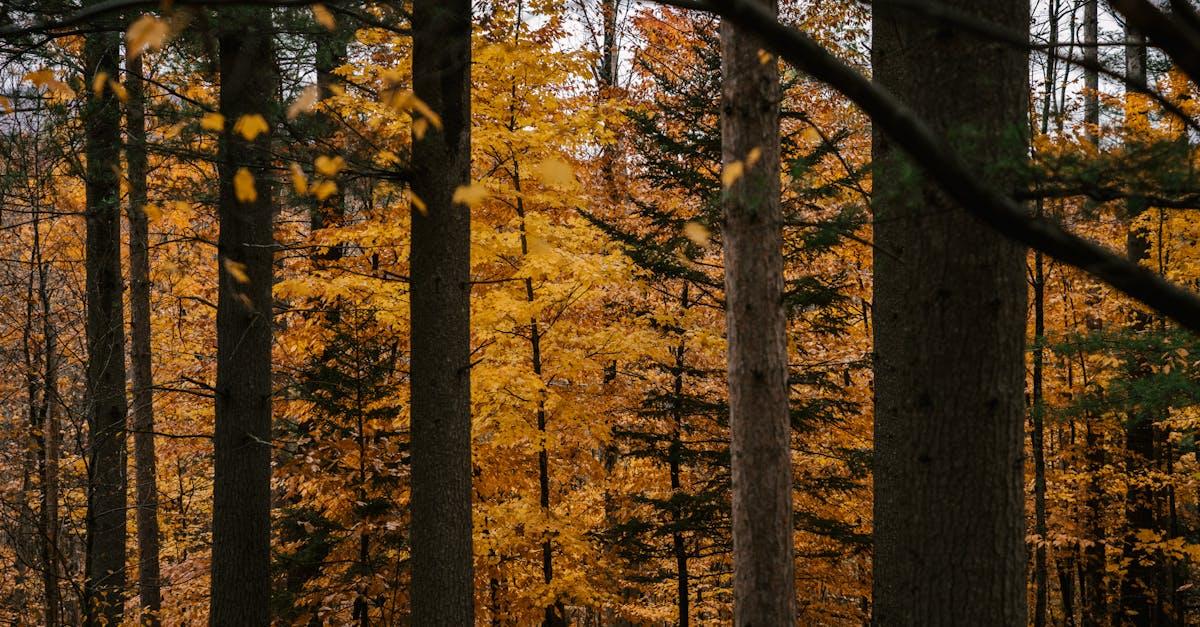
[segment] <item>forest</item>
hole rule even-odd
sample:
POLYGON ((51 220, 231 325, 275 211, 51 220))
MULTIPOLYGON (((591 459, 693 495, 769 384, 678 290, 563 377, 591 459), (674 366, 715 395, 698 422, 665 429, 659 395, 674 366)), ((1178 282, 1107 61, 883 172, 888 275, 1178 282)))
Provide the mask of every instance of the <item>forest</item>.
POLYGON ((0 0, 0 621, 7 625, 418 626, 1104 626, 1200 625, 1200 2, 1182 0, 0 0))

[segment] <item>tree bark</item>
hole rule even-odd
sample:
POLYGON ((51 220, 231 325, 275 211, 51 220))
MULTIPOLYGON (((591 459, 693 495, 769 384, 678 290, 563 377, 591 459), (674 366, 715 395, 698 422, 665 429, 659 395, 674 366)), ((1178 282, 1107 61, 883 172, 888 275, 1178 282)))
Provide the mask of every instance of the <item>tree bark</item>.
POLYGON ((413 206, 410 260, 412 491, 411 543, 413 624, 458 626, 474 624, 474 599, 471 504, 470 345, 469 311, 470 279, 470 209, 453 200, 455 189, 470 182, 470 120, 471 0, 416 0, 412 8, 414 94, 440 116, 443 128, 431 128, 420 138, 414 137, 412 159, 412 192, 425 203, 425 211, 413 206))
POLYGON ((126 413, 120 219, 120 115, 118 99, 105 80, 94 80, 103 73, 111 81, 118 77, 119 39, 115 31, 97 28, 84 40, 84 84, 90 88, 98 82, 102 94, 89 91, 83 111, 86 165, 86 249, 87 345, 88 491, 85 596, 85 625, 122 623, 126 574, 126 413))
MULTIPOLYGON (((1025 625, 1027 616, 1023 486, 1024 344, 1027 294, 1024 249, 965 213, 900 153, 892 138, 877 131, 874 137, 874 239, 877 252, 874 256, 875 386, 874 622, 879 625, 1025 625)), ((951 142, 986 185, 1010 189, 1026 156, 1028 67, 1026 52, 941 28, 890 4, 874 6, 872 66, 877 81, 951 142)), ((983 3, 955 0, 946 5, 1016 33, 1028 33, 1028 3, 1022 0, 983 3)))
POLYGON ((270 9, 244 8, 222 11, 223 28, 219 35, 220 109, 225 118, 218 162, 220 184, 218 253, 220 258, 217 318, 217 366, 214 453, 212 590, 209 624, 222 627, 265 626, 269 623, 270 573, 271 382, 273 223, 274 206, 268 131, 251 141, 231 129, 242 116, 257 114, 271 120, 276 77, 270 9), (240 200, 234 178, 253 177, 254 199, 243 193, 240 200))
POLYGON ((128 95, 126 121, 127 144, 126 153, 129 187, 129 202, 127 208, 130 285, 130 358, 132 397, 131 420, 133 428, 136 492, 135 498, 138 551, 138 585, 144 625, 158 625, 161 609, 157 483, 154 425, 151 338, 150 272, 148 218, 144 208, 147 203, 147 176, 148 168, 145 123, 145 101, 141 57, 126 59, 126 87, 128 95))
MULTIPOLYGON (((795 623, 793 538, 786 323, 783 300, 782 222, 780 204, 779 104, 781 93, 776 60, 760 60, 763 43, 725 21, 721 24, 722 84, 721 121, 723 168, 744 168, 744 174, 725 189, 723 201, 724 221, 722 232, 724 251, 732 469, 734 568, 734 620, 738 626, 786 625, 795 623)), ((761 5, 776 12, 775 0, 764 0, 761 5)))

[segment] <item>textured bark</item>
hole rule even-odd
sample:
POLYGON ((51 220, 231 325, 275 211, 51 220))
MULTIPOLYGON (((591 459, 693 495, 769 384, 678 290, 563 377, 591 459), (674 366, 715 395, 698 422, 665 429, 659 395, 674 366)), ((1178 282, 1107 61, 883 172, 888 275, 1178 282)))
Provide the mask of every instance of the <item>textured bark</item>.
MULTIPOLYGON (((781 625, 794 623, 794 578, 788 377, 782 267, 782 222, 780 210, 779 117, 780 86, 776 61, 762 62, 759 55, 764 44, 725 21, 721 25, 722 83, 721 121, 723 166, 729 168, 734 162, 744 163, 744 175, 724 191, 722 236, 724 250, 732 468, 734 568, 734 617, 736 625, 781 625)), ((761 3, 774 13, 774 0, 761 3)))
POLYGON ((1083 48, 1082 55, 1084 63, 1085 90, 1083 95, 1084 99, 1084 121, 1088 126, 1087 135, 1094 144, 1098 138, 1099 114, 1099 75, 1096 69, 1098 61, 1098 0, 1084 0, 1083 37, 1083 48))
MULTIPOLYGON (((85 136, 87 224, 86 243, 87 348, 88 486, 85 598, 85 624, 121 624, 126 576, 126 418, 124 332, 122 292, 119 171, 121 139, 119 101, 106 83, 102 94, 88 93, 83 114, 85 136)), ((103 72, 114 81, 118 74, 119 39, 115 32, 99 30, 86 36, 84 44, 85 86, 93 86, 93 77, 103 72)))
POLYGON ((441 116, 443 129, 430 128, 421 139, 414 138, 412 191, 428 207, 425 212, 413 206, 410 261, 412 489, 411 547, 413 625, 473 625, 474 601, 471 504, 470 343, 469 316, 470 208, 452 200, 456 188, 470 182, 470 59, 471 5, 469 0, 415 0, 413 7, 413 84, 415 95, 441 116))
POLYGON ((222 11, 222 30, 219 35, 220 109, 226 120, 218 162, 220 184, 218 253, 220 258, 217 318, 217 365, 214 452, 212 587, 209 624, 222 627, 263 626, 269 624, 270 568, 271 381, 273 220, 274 208, 270 169, 269 132, 249 142, 231 129, 242 115, 259 114, 272 120, 275 74, 270 9, 246 8, 222 11), (234 176, 243 167, 253 176, 257 198, 241 202, 235 193, 234 176), (240 282, 228 268, 241 267, 248 280, 240 282))
POLYGON ((53 325, 48 283, 48 264, 40 260, 40 247, 37 241, 37 219, 35 215, 35 247, 39 247, 39 298, 42 310, 43 354, 44 364, 40 412, 42 493, 41 497, 41 556, 47 627, 56 627, 61 624, 60 617, 61 594, 60 589, 61 558, 59 510, 60 422, 58 410, 59 403, 57 382, 58 372, 57 330, 53 325))
MULTIPOLYGON (((682 483, 681 479, 683 446, 684 419, 686 415, 683 393, 686 345, 686 336, 681 333, 675 349, 675 362, 672 372, 672 410, 674 425, 669 452, 669 468, 672 497, 677 498, 682 495, 682 483)), ((683 517, 680 506, 677 504, 672 507, 672 549, 676 564, 677 609, 678 627, 688 627, 690 623, 689 574, 689 563, 684 534, 682 529, 683 517)), ((686 312, 689 307, 689 284, 685 281, 681 290, 680 303, 680 312, 686 312)))
MULTIPOLYGON (((1024 344, 1027 293, 1024 250, 960 208, 915 169, 889 137, 877 132, 874 139, 874 241, 881 254, 874 255, 875 423, 875 487, 874 620, 877 625, 1026 625, 1026 606, 1023 472, 1024 344)), ((872 64, 876 79, 958 149, 977 178, 999 189, 1009 189, 1026 154, 1028 65, 1026 53, 928 23, 897 7, 881 4, 874 6, 872 64)), ((1027 33, 1029 8, 1023 0, 982 3, 954 0, 947 6, 1017 33, 1027 33)))
MULTIPOLYGON (((1161 526, 1155 511, 1156 490, 1149 476, 1156 466, 1155 416, 1144 408, 1135 407, 1127 416, 1125 435, 1126 472, 1131 479, 1125 498, 1125 557, 1132 560, 1121 582, 1117 618, 1134 625, 1157 625, 1166 620, 1161 607, 1164 595, 1158 580, 1163 566, 1154 555, 1143 553, 1137 549, 1137 533, 1144 530, 1159 531, 1161 526)), ((1129 90, 1127 97, 1135 90, 1147 86, 1145 37, 1126 23, 1125 34, 1125 76, 1129 90)), ((1127 233, 1126 252, 1130 261, 1142 263, 1149 259, 1151 242, 1146 229, 1132 225, 1146 209, 1144 200, 1132 198, 1126 204, 1127 233)), ((1135 334, 1151 331, 1153 319, 1149 314, 1135 310, 1131 312, 1130 328, 1135 334)), ((1131 365, 1135 377, 1144 378, 1151 375, 1149 366, 1140 359, 1131 365)), ((1135 107, 1126 107, 1126 116, 1140 115, 1135 107)))
POLYGON ((147 202, 147 177, 148 165, 146 149, 145 104, 141 57, 126 60, 126 87, 128 95, 126 121, 127 144, 126 153, 129 187, 129 201, 127 209, 130 286, 130 363, 132 396, 131 419, 133 435, 136 492, 135 496, 138 551, 138 590, 143 613, 142 624, 158 626, 161 609, 157 483, 154 424, 151 342, 150 275, 148 219, 144 209, 147 202))

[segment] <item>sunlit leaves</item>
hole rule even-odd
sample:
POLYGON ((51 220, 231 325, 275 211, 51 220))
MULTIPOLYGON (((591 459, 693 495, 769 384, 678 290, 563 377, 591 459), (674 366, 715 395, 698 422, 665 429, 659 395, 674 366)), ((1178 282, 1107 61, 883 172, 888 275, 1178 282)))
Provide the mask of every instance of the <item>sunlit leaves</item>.
POLYGON ((465 186, 460 186, 456 188, 453 194, 452 201, 455 203, 463 204, 473 209, 485 200, 490 194, 487 188, 480 183, 475 182, 465 186))
POLYGON ((333 15, 328 8, 323 5, 318 3, 311 6, 312 13, 315 21, 326 29, 331 31, 336 28, 336 21, 333 15))
POLYGON ((166 41, 170 31, 168 23, 152 15, 146 14, 139 18, 130 25, 126 33, 126 46, 130 58, 136 58, 147 51, 160 48, 166 41))
POLYGON ((315 158, 314 165, 317 173, 326 177, 335 177, 346 165, 344 158, 340 156, 331 156, 322 155, 315 158))
POLYGON ((254 177, 247 168, 243 167, 238 169, 233 179, 235 196, 238 201, 244 203, 250 203, 256 201, 258 197, 254 177))
POLYGON ((247 114, 241 116, 236 122, 234 126, 234 132, 238 133, 245 139, 249 141, 254 141, 259 135, 269 131, 269 126, 264 117, 260 114, 247 114))
POLYGON ((293 120, 301 114, 312 109, 319 96, 319 91, 317 85, 309 85, 303 89, 296 99, 290 104, 286 112, 286 116, 288 120, 293 120))
POLYGON ((74 98, 76 94, 74 90, 65 83, 57 79, 52 69, 44 68, 39 70, 28 73, 24 75, 24 80, 31 82, 34 86, 41 89, 45 89, 47 94, 55 101, 66 101, 74 98))
POLYGON ((223 115, 219 113, 211 112, 201 116, 199 124, 202 129, 214 132, 220 132, 224 130, 225 119, 223 115))
POLYGON ((728 189, 732 187, 743 175, 745 170, 745 165, 740 159, 735 161, 725 164, 722 170, 721 176, 721 180, 723 188, 728 189))
POLYGON ((223 266, 226 272, 239 284, 247 284, 251 281, 248 274, 246 265, 228 258, 222 258, 223 266))
POLYGON ((543 184, 551 187, 570 188, 576 184, 574 171, 570 164, 560 158, 552 157, 541 162, 534 168, 534 173, 543 184))

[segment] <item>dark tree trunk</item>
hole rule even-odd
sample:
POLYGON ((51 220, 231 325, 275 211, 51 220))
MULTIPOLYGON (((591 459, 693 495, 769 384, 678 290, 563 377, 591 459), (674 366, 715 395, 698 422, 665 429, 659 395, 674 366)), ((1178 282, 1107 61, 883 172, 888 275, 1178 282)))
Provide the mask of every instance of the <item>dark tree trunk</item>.
MULTIPOLYGON (((734 617, 736 625, 751 626, 794 624, 794 573, 786 321, 783 302, 782 222, 780 209, 779 84, 777 62, 760 60, 761 42, 725 21, 721 26, 722 82, 721 124, 723 165, 727 172, 742 167, 745 173, 725 189, 723 227, 732 466, 734 569, 734 617)), ((764 0, 763 5, 774 12, 774 0, 764 0)))
POLYGON ((442 129, 430 128, 422 138, 413 138, 412 192, 425 203, 425 211, 413 206, 410 261, 411 337, 412 591, 413 625, 473 625, 474 601, 471 505, 470 347, 469 311, 470 277, 470 208, 453 200, 455 189, 470 182, 470 118, 471 0, 416 0, 413 6, 413 92, 441 117, 442 129))
POLYGON ((130 358, 132 397, 131 418, 135 460, 137 541, 139 558, 138 579, 140 602, 144 613, 142 624, 158 625, 161 608, 157 482, 154 426, 151 339, 150 273, 148 219, 144 208, 147 202, 147 176, 148 168, 145 123, 145 100, 141 57, 126 60, 126 85, 128 97, 126 125, 127 138, 126 157, 129 185, 129 200, 127 218, 129 227, 130 305, 130 358))
MULTIPOLYGON (((672 392, 673 396, 672 410, 674 422, 669 454, 669 468, 672 496, 676 501, 672 507, 672 549, 676 564, 677 603, 678 627, 686 627, 690 624, 689 563, 684 534, 682 527, 683 521, 680 502, 683 495, 681 477, 684 448, 683 436, 685 414, 683 391, 686 347, 685 337, 681 332, 679 342, 675 348, 675 364, 672 372, 673 382, 672 392)), ((689 306, 689 283, 684 281, 680 299, 680 311, 685 314, 689 306)))
MULTIPOLYGON (((1139 551, 1137 536, 1140 531, 1158 529, 1158 523, 1155 511, 1155 490, 1148 475, 1156 464, 1155 418, 1150 409, 1134 407, 1127 417, 1125 435, 1126 473, 1130 479, 1125 501, 1125 557, 1132 560, 1121 582, 1117 618, 1139 626, 1158 624, 1161 620, 1158 603, 1161 599, 1156 581, 1159 568, 1155 556, 1139 551)), ((1133 86, 1145 87, 1147 83, 1146 66, 1147 57, 1144 36, 1126 24, 1125 69, 1126 80, 1133 86)), ((1148 231, 1133 224, 1146 208, 1144 201, 1134 198, 1127 201, 1126 214, 1128 225, 1126 250, 1129 260, 1140 263, 1149 259, 1150 241, 1148 231)), ((1136 333, 1144 333, 1152 329, 1151 315, 1133 309, 1130 329, 1136 333)), ((1140 358, 1131 365, 1136 377, 1150 376, 1148 366, 1140 358)), ((1134 110, 1127 108, 1127 115, 1137 115, 1134 110)))
POLYGON ((269 622, 270 572, 271 378, 273 234, 273 193, 270 170, 269 131, 250 141, 231 129, 242 116, 256 114, 273 119, 275 76, 270 9, 244 8, 221 12, 222 30, 219 36, 220 109, 225 118, 218 164, 220 182, 219 285, 217 316, 217 349, 212 574, 210 624, 221 627, 266 626, 269 622), (255 194, 246 195, 246 176, 252 177, 255 194))
MULTIPOLYGON (((103 94, 87 93, 83 116, 85 133, 87 225, 86 244, 87 343, 88 347, 87 383, 88 453, 88 491, 85 594, 85 624, 121 624, 126 580, 126 418, 124 332, 120 240, 120 119, 119 102, 113 89, 102 79, 103 94)), ((101 72, 114 81, 118 76, 119 40, 115 30, 105 32, 99 24, 96 31, 87 35, 84 44, 85 85, 92 86, 101 72)))
MULTIPOLYGON (((879 254, 874 255, 875 391, 874 621, 879 625, 1025 625, 1027 617, 1023 479, 1024 345, 1027 294, 1024 249, 970 216, 943 195, 884 135, 874 134, 874 240, 879 254)), ((874 6, 872 67, 877 81, 907 104, 937 132, 951 141, 979 175, 998 188, 1010 188, 1026 155, 1028 66, 1026 53, 932 24, 899 7, 881 3, 874 6)), ((1028 32, 1029 6, 1024 0, 980 2, 952 0, 948 6, 1016 33, 1028 32)))

